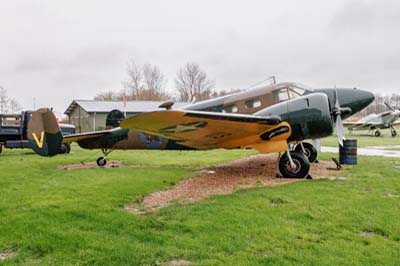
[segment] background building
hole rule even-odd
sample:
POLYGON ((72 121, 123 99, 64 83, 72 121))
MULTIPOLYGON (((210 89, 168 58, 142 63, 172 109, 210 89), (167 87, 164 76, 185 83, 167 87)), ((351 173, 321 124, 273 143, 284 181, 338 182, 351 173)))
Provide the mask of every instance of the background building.
MULTIPOLYGON (((125 110, 123 101, 106 101, 84 100, 73 100, 64 113, 68 116, 68 122, 76 126, 76 133, 79 133, 104 129, 107 115, 111 110, 118 109, 124 113, 125 110)), ((160 101, 128 101, 126 104, 126 116, 128 117, 146 112, 158 110, 164 110, 157 107, 164 102, 160 101)), ((173 108, 177 108, 182 107, 188 103, 175 103, 173 108)))

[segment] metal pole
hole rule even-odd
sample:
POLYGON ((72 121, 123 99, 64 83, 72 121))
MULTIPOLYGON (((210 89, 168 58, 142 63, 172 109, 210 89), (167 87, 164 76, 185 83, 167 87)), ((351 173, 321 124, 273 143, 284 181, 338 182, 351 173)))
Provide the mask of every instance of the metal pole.
POLYGON ((93 131, 96 131, 96 112, 94 112, 93 121, 93 131))
MULTIPOLYGON (((3 97, 5 97, 5 94, 4 96, 2 95, 1 94, 0 105, 0 113, 2 114, 4 113, 4 109, 5 105, 4 107, 5 102, 3 101, 3 97)), ((2 86, 0 86, 0 90, 3 91, 4 91, 4 87, 2 86)))

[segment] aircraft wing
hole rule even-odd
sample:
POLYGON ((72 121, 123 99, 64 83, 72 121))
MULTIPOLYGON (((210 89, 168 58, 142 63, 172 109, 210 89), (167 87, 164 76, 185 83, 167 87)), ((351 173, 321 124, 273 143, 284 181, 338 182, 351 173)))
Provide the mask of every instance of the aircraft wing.
POLYGON ((175 140, 183 145, 199 149, 225 148, 229 149, 234 148, 254 148, 262 152, 278 152, 287 150, 287 140, 292 132, 289 124, 281 121, 279 117, 273 116, 263 117, 251 115, 229 114, 212 112, 184 111, 168 110, 166 111, 157 111, 145 113, 131 117, 122 121, 120 125, 123 128, 127 128, 152 134, 175 140))
POLYGON ((400 125, 400 119, 397 120, 392 123, 393 126, 400 125))
POLYGON ((64 136, 63 142, 77 142, 80 147, 88 149, 107 148, 111 148, 118 142, 128 137, 127 135, 129 130, 120 128, 112 128, 114 129, 99 131, 69 135, 64 136))
POLYGON ((102 137, 111 133, 112 130, 104 130, 102 131, 98 131, 82 133, 73 134, 67 135, 63 137, 63 143, 77 142, 82 140, 98 138, 102 137))
POLYGON ((369 128, 371 124, 370 123, 358 122, 343 122, 343 126, 347 128, 352 128, 350 129, 357 128, 369 128))

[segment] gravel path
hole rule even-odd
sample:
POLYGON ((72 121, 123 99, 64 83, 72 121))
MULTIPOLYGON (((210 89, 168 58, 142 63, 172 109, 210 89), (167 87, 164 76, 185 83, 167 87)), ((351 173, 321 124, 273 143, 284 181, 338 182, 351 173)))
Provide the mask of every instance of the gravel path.
MULTIPOLYGON (((260 154, 237 160, 217 166, 209 167, 204 168, 199 174, 191 178, 186 179, 180 182, 174 187, 166 190, 153 193, 145 197, 140 205, 132 203, 125 206, 126 211, 136 214, 145 214, 167 206, 173 203, 192 203, 203 199, 213 195, 221 195, 233 193, 239 189, 243 189, 255 187, 273 186, 302 181, 306 179, 295 179, 277 178, 278 155, 260 154)), ((317 164, 312 164, 310 172, 313 179, 332 178, 336 178, 340 173, 340 171, 326 169, 331 167, 334 168, 335 164, 331 161, 321 161, 317 164)))

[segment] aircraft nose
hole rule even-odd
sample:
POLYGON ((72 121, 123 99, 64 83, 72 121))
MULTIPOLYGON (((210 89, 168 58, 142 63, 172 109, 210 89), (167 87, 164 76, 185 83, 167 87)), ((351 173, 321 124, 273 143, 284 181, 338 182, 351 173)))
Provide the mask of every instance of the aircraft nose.
POLYGON ((360 110, 361 110, 368 106, 375 98, 374 94, 368 91, 364 90, 357 90, 358 97, 358 101, 360 106, 360 110))
POLYGON ((371 92, 364 90, 357 89, 353 88, 355 89, 344 89, 338 90, 338 94, 340 101, 340 105, 343 107, 349 107, 352 111, 350 115, 352 115, 360 111, 369 105, 375 98, 375 97, 371 92))

